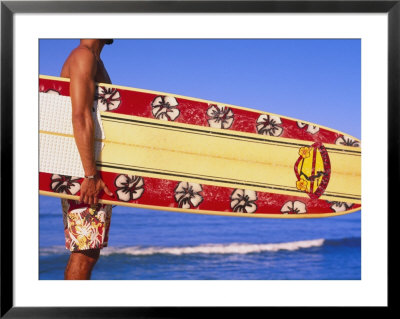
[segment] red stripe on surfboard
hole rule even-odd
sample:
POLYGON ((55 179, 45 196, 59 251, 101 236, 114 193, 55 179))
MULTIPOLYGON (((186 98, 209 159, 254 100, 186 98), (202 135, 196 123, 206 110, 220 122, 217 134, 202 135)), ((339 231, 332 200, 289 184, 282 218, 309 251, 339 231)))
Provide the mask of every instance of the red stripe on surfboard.
MULTIPOLYGON (((332 213, 336 212, 331 207, 333 203, 323 200, 275 194, 264 192, 256 192, 257 198, 254 202, 258 209, 253 214, 273 214, 282 215, 282 208, 289 206, 294 208, 300 202, 305 204, 307 214, 315 214, 332 213)), ((175 192, 176 188, 180 182, 147 177, 143 177, 144 185, 144 190, 141 196, 137 199, 128 201, 133 204, 157 206, 160 207, 178 208, 179 204, 175 199, 175 192)), ((198 207, 189 207, 194 210, 203 211, 211 211, 231 213, 233 212, 231 205, 231 197, 235 190, 232 188, 207 185, 202 185, 202 191, 198 193, 202 197, 202 201, 198 207)), ((115 185, 116 178, 121 174, 106 172, 99 172, 102 178, 110 190, 114 193, 114 197, 110 197, 103 193, 101 199, 113 201, 118 200, 116 195, 119 188, 115 185)), ((39 177, 39 188, 41 191, 54 192, 52 188, 52 174, 40 172, 39 177)), ((351 206, 349 205, 348 209, 356 209, 362 205, 355 204, 351 206)), ((79 192, 73 195, 79 196, 79 192)), ((82 179, 78 181, 81 183, 82 179)))
MULTIPOLYGON (((117 89, 120 96, 120 102, 118 108, 110 112, 147 118, 154 118, 152 111, 152 103, 158 95, 150 93, 134 91, 122 89, 117 89)), ((343 135, 321 128, 317 132, 312 134, 307 131, 308 125, 301 128, 296 121, 281 117, 280 119, 282 123, 278 125, 283 128, 281 137, 332 144, 335 144, 336 140, 343 135)), ((179 104, 177 107, 180 113, 175 122, 209 127, 208 121, 210 118, 207 114, 210 104, 206 103, 178 97, 177 100, 179 104)), ((234 113, 234 120, 229 130, 252 133, 257 133, 257 121, 261 113, 254 111, 239 109, 232 107, 231 108, 234 113)), ((63 96, 69 96, 69 82, 41 78, 39 81, 39 91, 42 92, 56 91, 63 96)))
POLYGON ((69 90, 70 84, 69 82, 52 80, 48 79, 44 79, 40 78, 39 81, 39 92, 43 92, 46 93, 50 90, 56 91, 57 92, 61 95, 66 96, 70 96, 70 94, 69 90))

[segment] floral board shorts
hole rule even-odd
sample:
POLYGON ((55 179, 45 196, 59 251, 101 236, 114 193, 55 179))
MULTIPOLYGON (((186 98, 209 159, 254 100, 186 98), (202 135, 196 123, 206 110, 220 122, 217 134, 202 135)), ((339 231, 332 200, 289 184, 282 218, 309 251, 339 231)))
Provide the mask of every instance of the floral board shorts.
POLYGON ((63 214, 64 232, 65 236, 66 248, 71 251, 79 251, 91 249, 101 249, 108 246, 108 237, 111 219, 112 210, 112 206, 103 204, 92 205, 82 204, 77 201, 64 199, 61 199, 63 214))

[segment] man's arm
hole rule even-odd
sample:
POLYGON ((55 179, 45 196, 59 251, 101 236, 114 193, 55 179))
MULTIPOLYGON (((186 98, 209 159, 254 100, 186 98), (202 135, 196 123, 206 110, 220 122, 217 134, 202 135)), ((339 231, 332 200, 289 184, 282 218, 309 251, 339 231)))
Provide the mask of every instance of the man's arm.
MULTIPOLYGON (((72 122, 75 140, 81 159, 85 175, 88 176, 96 175, 97 171, 94 155, 94 124, 91 112, 94 99, 95 89, 96 59, 91 51, 84 49, 77 49, 71 58, 70 69, 70 94, 72 105, 72 122)), ((103 190, 112 197, 112 194, 100 178, 96 177, 95 179, 85 179, 81 186, 81 192, 80 201, 89 204, 94 204, 98 202, 99 193, 103 190)))

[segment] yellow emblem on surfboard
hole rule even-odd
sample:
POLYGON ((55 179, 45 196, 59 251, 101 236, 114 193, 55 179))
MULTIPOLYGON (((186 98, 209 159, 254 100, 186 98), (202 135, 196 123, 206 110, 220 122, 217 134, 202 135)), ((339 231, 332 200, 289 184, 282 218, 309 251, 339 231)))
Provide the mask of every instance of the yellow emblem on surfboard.
POLYGON ((319 198, 324 192, 328 184, 330 177, 330 162, 327 150, 325 148, 321 143, 315 143, 309 147, 301 147, 298 152, 299 157, 295 165, 295 172, 297 179, 296 186, 298 190, 308 193, 311 198, 319 198))

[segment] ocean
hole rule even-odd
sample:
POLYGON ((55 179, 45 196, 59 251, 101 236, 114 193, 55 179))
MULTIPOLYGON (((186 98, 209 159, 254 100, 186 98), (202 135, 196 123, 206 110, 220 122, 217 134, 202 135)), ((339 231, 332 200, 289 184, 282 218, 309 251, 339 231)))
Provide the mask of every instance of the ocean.
MULTIPOLYGON (((335 217, 315 219, 271 219, 202 215, 123 207, 114 207, 111 223, 109 247, 103 249, 99 260, 92 273, 92 280, 361 280, 361 212, 335 217)), ((69 253, 65 248, 62 215, 60 199, 40 195, 39 216, 39 280, 62 280, 69 253)))

